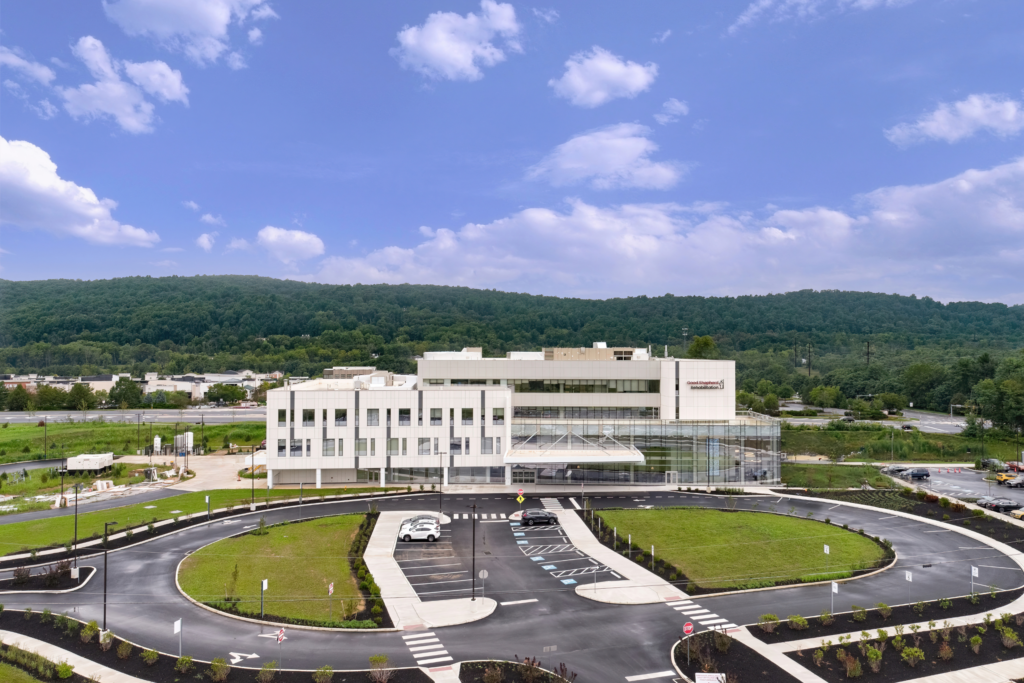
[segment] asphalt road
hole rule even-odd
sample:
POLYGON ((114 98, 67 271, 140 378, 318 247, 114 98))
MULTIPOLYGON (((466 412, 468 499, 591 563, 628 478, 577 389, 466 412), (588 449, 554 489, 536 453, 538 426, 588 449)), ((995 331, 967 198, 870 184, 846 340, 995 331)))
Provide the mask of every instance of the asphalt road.
MULTIPOLYGON (((83 513, 121 507, 142 503, 146 503, 183 494, 189 492, 173 488, 161 488, 128 496, 105 500, 87 502, 83 500, 79 500, 78 512, 83 513)), ((75 514, 74 496, 69 497, 70 503, 69 507, 11 514, 0 516, 0 525, 75 514)))
MULTIPOLYGON (((109 423, 118 423, 157 422, 161 423, 192 422, 197 423, 204 419, 207 424, 219 424, 248 421, 266 422, 266 407, 257 408, 212 408, 176 410, 168 409, 160 409, 104 410, 88 411, 84 416, 88 421, 101 421, 109 423)), ((34 411, 30 413, 23 411, 3 412, 2 420, 13 424, 34 423, 43 420, 54 422, 72 420, 79 423, 83 418, 83 413, 79 411, 59 410, 61 411, 34 411)))
MULTIPOLYGON (((582 680, 609 681, 671 669, 667 653, 688 617, 664 605, 613 606, 577 597, 572 586, 525 552, 518 540, 528 540, 527 546, 561 546, 559 528, 539 527, 518 538, 518 529, 505 520, 491 522, 490 514, 508 514, 520 508, 510 497, 497 494, 458 494, 444 497, 445 513, 461 515, 444 529, 451 537, 451 570, 471 572, 472 519, 460 519, 465 507, 475 503, 488 520, 476 521, 476 571, 487 568, 486 594, 500 602, 494 615, 476 623, 434 630, 454 660, 538 656, 547 667, 564 661, 582 680)), ((108 625, 118 634, 140 644, 166 652, 177 652, 177 640, 171 623, 182 617, 184 652, 205 661, 234 652, 259 655, 245 662, 252 666, 275 658, 286 668, 312 669, 329 663, 337 669, 366 669, 369 654, 386 653, 397 666, 415 666, 415 659, 399 633, 331 633, 286 629, 287 638, 280 649, 265 635, 276 629, 242 622, 194 607, 179 594, 174 583, 177 566, 188 553, 257 522, 261 512, 180 532, 110 554, 108 625)), ((896 569, 841 585, 835 611, 849 611, 850 605, 899 604, 965 594, 970 591, 970 565, 981 568, 979 583, 1008 589, 1024 583, 1020 569, 1007 556, 953 532, 886 514, 884 510, 863 510, 793 498, 737 497, 738 508, 775 508, 804 516, 808 512, 892 540, 899 557, 896 569), (913 582, 906 582, 903 571, 913 572, 913 582)), ((692 600, 696 604, 735 624, 753 624, 761 613, 813 615, 830 606, 829 586, 807 586, 692 600)), ((80 562, 100 568, 95 578, 80 592, 58 595, 4 595, 6 607, 66 611, 80 618, 102 619, 102 559, 80 562)), ((602 492, 590 499, 595 508, 676 505, 725 506, 725 498, 683 493, 617 494, 602 492)), ((367 509, 365 500, 313 504, 265 513, 269 522, 367 509)), ((414 494, 380 500, 380 510, 432 510, 438 496, 414 494)), ((558 514, 574 514, 571 499, 561 496, 556 503, 569 509, 558 514)), ((532 497, 524 507, 541 507, 539 497, 532 497)))
MULTIPOLYGON (((872 421, 876 423, 898 428, 900 424, 909 424, 926 433, 951 434, 959 434, 966 425, 963 416, 953 416, 910 409, 903 410, 904 416, 913 420, 905 423, 872 421)), ((822 425, 826 424, 831 420, 843 418, 845 411, 837 409, 826 409, 824 415, 817 418, 785 418, 796 424, 807 424, 822 425)), ((795 402, 788 402, 783 409, 798 410, 808 407, 795 402)), ((987 427, 991 427, 991 422, 986 422, 987 427)))
POLYGON ((1024 504, 1024 489, 1018 488, 1012 488, 992 482, 983 481, 986 473, 963 468, 957 474, 954 468, 928 467, 930 478, 923 486, 939 495, 946 495, 961 498, 976 498, 989 495, 1003 497, 1024 504))

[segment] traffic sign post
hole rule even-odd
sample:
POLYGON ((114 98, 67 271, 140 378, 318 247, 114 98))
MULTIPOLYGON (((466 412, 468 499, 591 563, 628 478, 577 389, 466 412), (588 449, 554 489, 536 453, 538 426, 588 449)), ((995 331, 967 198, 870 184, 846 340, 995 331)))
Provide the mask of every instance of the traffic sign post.
POLYGON ((826 557, 826 577, 828 573, 828 564, 830 552, 830 548, 826 543, 824 546, 824 553, 826 557))
POLYGON ((281 668, 283 668, 283 657, 281 647, 282 642, 285 638, 284 634, 285 632, 284 628, 281 628, 277 633, 277 639, 279 646, 279 660, 281 663, 281 668))
POLYGON ((974 579, 979 576, 979 571, 977 567, 971 566, 971 592, 973 596, 975 590, 974 579))
POLYGON ((479 573, 479 577, 482 581, 482 600, 485 596, 485 580, 488 576, 488 572, 486 569, 482 569, 479 573))
POLYGON ((328 588, 329 602, 329 617, 332 622, 333 620, 333 602, 332 597, 334 589, 334 582, 330 583, 328 588))
MULTIPOLYGON (((686 622, 684 625, 684 633, 688 636, 692 634, 694 626, 692 622, 686 622)), ((687 637, 687 663, 689 667, 690 661, 690 641, 687 637)))
POLYGON ((834 595, 838 593, 838 583, 834 581, 831 584, 831 603, 830 612, 834 614, 834 595))
POLYGON ((183 620, 179 619, 173 623, 174 629, 174 633, 179 635, 179 659, 182 655, 182 621, 183 620))
POLYGON ((208 495, 206 496, 205 497, 205 501, 208 507, 208 522, 211 521, 211 511, 210 496, 208 495))
POLYGON ((906 570, 905 577, 908 584, 908 603, 910 600, 911 590, 912 576, 912 572, 906 570))
POLYGON ((261 620, 264 616, 264 594, 268 587, 268 579, 263 579, 261 583, 261 620))

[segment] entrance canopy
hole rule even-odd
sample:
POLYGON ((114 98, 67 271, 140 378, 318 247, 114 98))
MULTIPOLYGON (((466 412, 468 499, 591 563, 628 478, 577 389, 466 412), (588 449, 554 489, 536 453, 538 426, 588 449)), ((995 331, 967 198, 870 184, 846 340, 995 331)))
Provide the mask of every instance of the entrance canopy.
POLYGON ((613 437, 613 430, 606 426, 600 435, 584 436, 580 434, 568 431, 556 437, 536 433, 514 443, 504 457, 504 463, 514 465, 541 465, 559 463, 569 464, 622 463, 645 463, 645 458, 641 451, 631 445, 622 443, 613 437))

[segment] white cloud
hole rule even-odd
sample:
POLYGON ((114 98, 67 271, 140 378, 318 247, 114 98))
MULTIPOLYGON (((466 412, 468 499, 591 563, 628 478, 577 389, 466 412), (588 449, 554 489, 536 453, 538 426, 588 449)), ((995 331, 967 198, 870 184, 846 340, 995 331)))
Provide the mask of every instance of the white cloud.
POLYGON ((19 83, 6 79, 4 79, 3 84, 13 96, 19 99, 26 99, 28 95, 19 83))
POLYGON ((662 105, 662 111, 653 116, 659 124, 664 125, 678 121, 680 117, 689 114, 689 108, 686 103, 675 98, 671 98, 662 105))
POLYGON ((534 8, 531 10, 535 17, 548 24, 554 23, 559 19, 560 15, 555 9, 549 8, 544 9, 534 8))
POLYGON ((45 151, 27 141, 9 141, 0 137, 0 195, 3 199, 2 223, 28 230, 41 229, 54 234, 78 237, 97 244, 144 246, 151 246, 160 241, 158 234, 115 221, 111 214, 117 203, 109 199, 99 199, 92 190, 63 179, 58 174, 56 165, 45 151))
POLYGON ((566 210, 530 208, 489 223, 470 223, 458 230, 422 228, 420 242, 412 247, 388 246, 364 255, 327 257, 309 279, 335 283, 424 283, 467 286, 566 296, 601 297, 664 293, 722 295, 780 292, 807 288, 914 292, 945 300, 982 299, 1024 304, 1024 162, 1023 158, 991 169, 967 171, 949 179, 928 185, 884 187, 853 199, 848 210, 820 206, 789 209, 771 208, 759 216, 718 204, 631 204, 602 207, 571 199, 566 210), (822 253, 843 253, 842 260, 820 258, 822 253))
POLYGON ((55 77, 54 71, 48 67, 39 63, 30 61, 22 57, 7 47, 0 46, 0 66, 18 71, 24 75, 44 85, 49 85, 55 77))
POLYGON ((411 69, 434 79, 462 80, 475 81, 483 77, 482 67, 493 66, 506 59, 505 50, 516 52, 522 51, 517 39, 521 29, 512 5, 491 0, 481 0, 481 14, 468 13, 464 16, 451 12, 437 12, 430 15, 422 26, 406 26, 397 35, 399 46, 390 51, 403 68, 411 69), (497 37, 503 40, 502 48, 495 44, 497 37))
POLYGON ((169 49, 181 51, 199 65, 212 64, 230 50, 229 26, 233 23, 241 24, 248 19, 258 20, 278 17, 264 0, 103 0, 106 15, 128 35, 150 37, 169 49))
POLYGON ((145 133, 153 131, 154 105, 146 100, 141 89, 126 82, 119 77, 121 69, 143 89, 165 101, 173 100, 187 104, 187 89, 182 82, 180 72, 159 61, 143 63, 121 62, 112 59, 101 41, 91 36, 84 36, 77 42, 72 51, 86 66, 97 82, 72 88, 56 88, 64 100, 65 109, 74 117, 94 118, 111 117, 126 131, 132 133, 145 133))
POLYGON ((257 238, 258 244, 267 250, 270 255, 289 265, 293 264, 298 261, 321 255, 326 251, 322 240, 314 234, 299 230, 282 229, 271 226, 267 226, 259 231, 257 238))
POLYGON ((261 45, 263 37, 262 32, 259 28, 254 27, 248 31, 248 39, 250 43, 256 45, 261 45))
POLYGON ((729 34, 734 34, 744 27, 751 25, 764 18, 774 22, 795 19, 807 20, 819 17, 829 12, 837 13, 852 10, 869 10, 881 7, 896 7, 908 4, 915 0, 753 0, 728 29, 729 34))
POLYGON ((651 129, 643 125, 623 123, 577 135, 554 149, 550 155, 528 171, 527 178, 546 180, 556 186, 569 185, 587 181, 596 189, 629 188, 668 189, 678 182, 686 167, 673 162, 653 162, 648 158, 659 147, 647 137, 651 134, 651 129))
POLYGON ((212 232, 210 233, 205 233, 199 236, 196 240, 196 244, 206 252, 210 252, 214 245, 218 232, 212 232))
POLYGON ((146 92, 165 102, 177 101, 187 105, 188 101, 187 95, 189 91, 182 81, 181 72, 170 68, 167 64, 161 61, 152 61, 143 63, 124 62, 123 64, 126 75, 146 92))
POLYGON ((57 107, 50 103, 48 99, 44 99, 39 101, 37 105, 29 105, 32 110, 42 119, 47 120, 54 118, 59 111, 57 107))
POLYGON ((197 211, 201 208, 197 203, 191 200, 186 200, 182 202, 182 205, 189 209, 193 211, 197 211))
POLYGON ((219 215, 215 216, 209 213, 205 213, 200 217, 200 221, 210 225, 225 226, 226 224, 223 218, 219 215))
POLYGON ((252 249, 252 245, 246 240, 242 238, 232 238, 229 243, 227 249, 228 251, 237 250, 243 250, 247 251, 252 249))
POLYGON ((237 52, 231 52, 226 59, 226 65, 233 70, 239 70, 247 68, 247 64, 243 56, 237 52))
POLYGON ((662 32, 656 35, 652 40, 653 42, 658 43, 663 43, 672 35, 672 31, 670 29, 662 32))
POLYGON ((619 97, 631 98, 648 89, 657 76, 658 68, 653 62, 643 65, 623 59, 600 47, 594 46, 589 53, 581 52, 573 55, 565 64, 566 70, 561 78, 550 80, 548 84, 554 89, 557 95, 569 100, 574 105, 591 108, 599 106, 619 97))
POLYGON ((922 116, 912 123, 902 123, 885 131, 885 135, 892 142, 903 147, 928 140, 939 140, 953 143, 972 136, 978 131, 987 130, 1000 137, 1007 137, 1019 133, 1024 127, 1024 104, 1001 95, 973 94, 965 99, 954 103, 942 103, 933 111, 922 116))

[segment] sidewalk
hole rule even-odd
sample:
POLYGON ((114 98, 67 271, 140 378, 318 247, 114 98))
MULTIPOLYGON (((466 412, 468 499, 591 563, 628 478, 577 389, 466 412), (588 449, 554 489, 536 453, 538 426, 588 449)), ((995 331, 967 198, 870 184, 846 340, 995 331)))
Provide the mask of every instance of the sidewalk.
POLYGON ((7 645, 14 645, 24 650, 37 653, 55 663, 66 662, 74 667, 74 673, 96 680, 101 680, 105 683, 148 683, 147 681, 127 675, 106 667, 100 664, 42 641, 26 636, 8 631, 0 630, 0 641, 7 645))
MULTIPOLYGON (((381 512, 363 557, 364 561, 381 591, 381 595, 395 628, 402 630, 411 629, 427 629, 469 623, 487 617, 495 611, 498 602, 489 598, 483 598, 473 601, 467 597, 423 602, 417 594, 393 556, 401 521, 413 516, 436 514, 432 511, 407 511, 381 512)), ((442 517, 442 524, 450 524, 451 520, 446 515, 442 517)))

